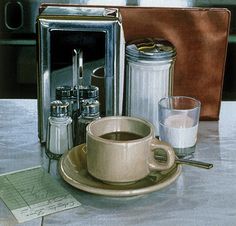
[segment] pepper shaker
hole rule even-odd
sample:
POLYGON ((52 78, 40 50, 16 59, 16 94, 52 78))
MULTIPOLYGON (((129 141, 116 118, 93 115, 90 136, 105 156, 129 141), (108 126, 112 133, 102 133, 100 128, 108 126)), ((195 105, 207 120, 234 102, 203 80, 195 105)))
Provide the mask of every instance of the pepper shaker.
POLYGON ((100 118, 99 106, 99 102, 96 100, 87 100, 83 102, 81 106, 81 115, 78 117, 77 126, 76 145, 82 144, 86 142, 86 126, 91 122, 99 118, 100 118))
POLYGON ((82 107, 83 102, 86 102, 90 100, 99 100, 99 88, 97 86, 89 85, 87 86, 79 86, 79 103, 82 107))

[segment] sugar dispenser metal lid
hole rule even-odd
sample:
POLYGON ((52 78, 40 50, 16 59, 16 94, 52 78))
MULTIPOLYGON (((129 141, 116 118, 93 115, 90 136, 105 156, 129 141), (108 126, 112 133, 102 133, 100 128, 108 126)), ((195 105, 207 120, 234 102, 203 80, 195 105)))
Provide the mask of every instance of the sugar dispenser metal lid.
POLYGON ((144 39, 139 39, 129 42, 126 47, 126 57, 129 58, 134 61, 144 61, 148 60, 149 61, 147 62, 159 60, 158 61, 171 59, 172 60, 176 55, 176 50, 172 43, 166 40, 158 38, 146 38, 144 39))
POLYGON ((52 117, 56 117, 58 118, 68 116, 68 108, 69 104, 68 102, 64 102, 57 100, 52 102, 51 103, 51 115, 52 117))

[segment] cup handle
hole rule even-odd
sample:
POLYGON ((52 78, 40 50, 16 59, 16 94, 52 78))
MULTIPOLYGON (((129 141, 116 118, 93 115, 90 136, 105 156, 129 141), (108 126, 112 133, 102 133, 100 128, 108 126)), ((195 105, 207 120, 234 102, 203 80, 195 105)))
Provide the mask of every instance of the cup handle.
POLYGON ((150 150, 152 152, 153 152, 157 149, 162 149, 165 153, 166 151, 167 158, 166 162, 161 162, 155 159, 154 157, 154 153, 153 153, 152 157, 149 162, 149 169, 152 171, 161 171, 170 169, 174 164, 175 162, 175 157, 176 159, 175 153, 172 147, 166 143, 155 138, 151 141, 150 150))

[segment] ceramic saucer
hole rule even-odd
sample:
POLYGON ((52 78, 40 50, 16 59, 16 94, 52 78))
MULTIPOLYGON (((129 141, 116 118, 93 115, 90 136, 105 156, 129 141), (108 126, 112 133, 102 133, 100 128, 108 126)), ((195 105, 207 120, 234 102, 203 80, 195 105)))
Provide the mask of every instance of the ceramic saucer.
POLYGON ((84 143, 71 149, 62 155, 59 164, 59 171, 63 179, 68 183, 75 187, 84 191, 92 193, 101 195, 121 197, 124 196, 131 196, 140 195, 148 193, 159 190, 166 187, 172 183, 177 179, 181 172, 182 168, 180 164, 175 164, 170 170, 152 173, 143 179, 136 182, 137 183, 126 185, 118 185, 106 184, 98 180, 90 175, 87 170, 86 157, 86 147, 84 143))

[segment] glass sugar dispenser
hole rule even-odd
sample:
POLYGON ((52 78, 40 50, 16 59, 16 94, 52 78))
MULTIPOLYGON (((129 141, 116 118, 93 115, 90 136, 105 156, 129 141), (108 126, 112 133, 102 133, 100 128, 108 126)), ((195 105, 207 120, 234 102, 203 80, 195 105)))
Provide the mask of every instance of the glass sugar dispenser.
POLYGON ((69 103, 67 102, 63 102, 59 100, 54 100, 56 101, 51 102, 50 109, 50 115, 48 119, 47 133, 46 140, 46 154, 47 154, 49 158, 55 159, 59 159, 64 152, 72 148, 73 147, 72 130, 72 120, 70 116, 68 115, 68 111, 69 103))
POLYGON ((129 42, 126 47, 126 108, 125 112, 127 116, 141 117, 151 122, 155 128, 155 135, 159 136, 158 119, 158 101, 163 97, 172 95, 173 89, 173 83, 174 67, 176 56, 176 49, 169 41, 157 38, 146 38, 144 39, 140 39, 129 42))

